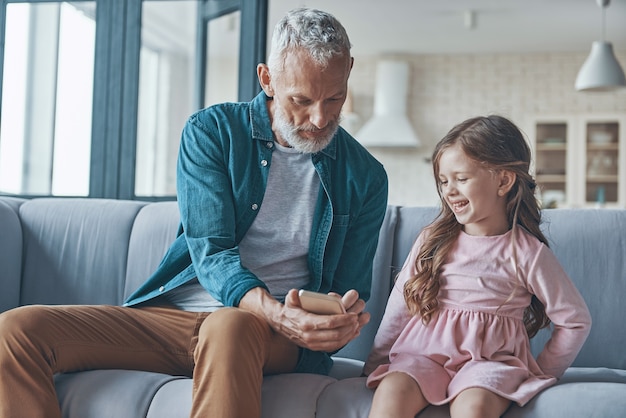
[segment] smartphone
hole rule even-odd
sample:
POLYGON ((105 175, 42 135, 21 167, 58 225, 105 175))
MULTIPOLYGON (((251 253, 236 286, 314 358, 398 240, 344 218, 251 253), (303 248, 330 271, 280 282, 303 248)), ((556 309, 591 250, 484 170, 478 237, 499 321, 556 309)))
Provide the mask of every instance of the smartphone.
POLYGON ((347 313, 346 312, 340 297, 306 290, 300 290, 299 295, 302 308, 309 312, 322 315, 337 314, 347 313))

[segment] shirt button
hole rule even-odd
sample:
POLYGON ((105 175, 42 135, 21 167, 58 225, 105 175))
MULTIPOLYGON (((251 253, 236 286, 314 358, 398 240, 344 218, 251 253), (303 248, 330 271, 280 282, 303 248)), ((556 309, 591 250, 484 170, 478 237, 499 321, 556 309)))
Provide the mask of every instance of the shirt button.
POLYGON ((273 142, 269 141, 267 142, 266 143, 266 147, 269 149, 273 148, 274 144, 273 142))
POLYGON ((253 203, 251 207, 253 211, 256 211, 258 208, 259 207, 258 204, 255 203, 254 205, 253 203))
POLYGON ((163 292, 165 289, 165 287, 164 286, 160 286, 159 291, 159 292, 163 292))
POLYGON ((268 163, 267 160, 262 160, 261 162, 261 166, 265 167, 265 165, 266 167, 268 163))

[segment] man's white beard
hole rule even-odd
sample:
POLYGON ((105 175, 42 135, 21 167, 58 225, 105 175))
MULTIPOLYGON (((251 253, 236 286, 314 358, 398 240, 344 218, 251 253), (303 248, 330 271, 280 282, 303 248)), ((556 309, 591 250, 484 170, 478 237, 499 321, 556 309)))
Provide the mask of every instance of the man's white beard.
POLYGON ((328 123, 331 127, 330 132, 326 135, 312 139, 300 136, 300 132, 307 129, 298 128, 287 120, 283 115, 282 111, 279 108, 274 117, 274 125, 281 138, 297 151, 307 154, 317 153, 327 147, 332 140, 339 126, 339 121, 335 121, 328 123))

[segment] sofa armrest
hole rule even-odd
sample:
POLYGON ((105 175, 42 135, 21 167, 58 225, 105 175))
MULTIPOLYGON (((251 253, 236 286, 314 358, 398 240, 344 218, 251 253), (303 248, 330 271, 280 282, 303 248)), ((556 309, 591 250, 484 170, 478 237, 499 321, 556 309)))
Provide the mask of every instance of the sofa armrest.
POLYGON ((0 199, 0 243, 0 286, 3 290, 0 293, 0 312, 19 306, 22 270, 22 262, 23 238, 21 224, 18 214, 19 206, 13 201, 7 201, 3 198, 0 199))

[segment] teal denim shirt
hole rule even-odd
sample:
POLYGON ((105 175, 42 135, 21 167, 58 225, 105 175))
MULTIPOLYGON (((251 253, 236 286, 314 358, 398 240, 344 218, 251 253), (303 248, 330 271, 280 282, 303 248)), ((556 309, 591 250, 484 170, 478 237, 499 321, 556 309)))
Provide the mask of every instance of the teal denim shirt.
MULTIPOLYGON (((262 92, 250 103, 226 103, 200 110, 190 117, 183 130, 178 158, 177 187, 181 224, 178 236, 151 277, 127 299, 125 306, 132 306, 151 299, 197 277, 202 286, 215 298, 226 306, 237 306, 244 295, 255 287, 268 288, 253 273, 241 265, 238 244, 251 225, 263 201, 275 141, 266 102, 269 98, 262 92)), ((340 128, 327 149, 310 156, 321 181, 321 186, 312 227, 308 262, 311 275, 308 289, 325 293, 332 291, 342 294, 354 287, 365 300, 369 298, 374 254, 376 249, 379 231, 386 210, 388 186, 385 169, 356 140, 340 128)), ((329 354, 302 349, 297 371, 327 374, 332 364, 329 354)))

